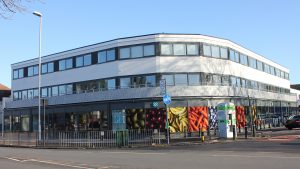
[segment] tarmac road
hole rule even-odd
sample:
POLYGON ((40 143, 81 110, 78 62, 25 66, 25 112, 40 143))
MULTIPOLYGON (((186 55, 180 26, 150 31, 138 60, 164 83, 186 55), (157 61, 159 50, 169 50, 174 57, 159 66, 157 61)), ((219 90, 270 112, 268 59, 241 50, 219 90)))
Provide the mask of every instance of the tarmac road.
POLYGON ((257 168, 270 169, 296 169, 300 168, 300 130, 294 130, 289 134, 287 130, 284 135, 278 135, 268 138, 254 140, 248 140, 232 142, 224 142, 212 144, 193 145, 187 144, 172 146, 167 146, 148 148, 142 148, 102 150, 73 150, 51 149, 40 149, 20 148, 0 147, 0 169, 52 169, 57 168, 65 169, 69 168, 78 169, 88 169, 92 168, 107 169, 112 169, 116 168, 125 169, 202 169, 253 169, 257 168))

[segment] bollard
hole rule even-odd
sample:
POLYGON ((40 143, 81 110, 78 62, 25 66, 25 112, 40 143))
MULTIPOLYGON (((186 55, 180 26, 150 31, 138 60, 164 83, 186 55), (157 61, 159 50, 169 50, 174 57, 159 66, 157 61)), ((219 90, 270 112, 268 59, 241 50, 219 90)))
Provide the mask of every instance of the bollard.
POLYGON ((205 141, 204 132, 204 128, 202 126, 201 133, 201 141, 204 142, 205 141))
POLYGON ((254 124, 252 128, 252 136, 255 137, 256 137, 256 131, 255 133, 256 129, 256 125, 254 124))
POLYGON ((247 130, 247 126, 245 126, 245 139, 247 139, 248 131, 247 130))
POLYGON ((208 126, 207 133, 208 139, 211 140, 210 129, 208 126))
POLYGON ((233 126, 233 140, 236 140, 236 129, 234 125, 233 126))

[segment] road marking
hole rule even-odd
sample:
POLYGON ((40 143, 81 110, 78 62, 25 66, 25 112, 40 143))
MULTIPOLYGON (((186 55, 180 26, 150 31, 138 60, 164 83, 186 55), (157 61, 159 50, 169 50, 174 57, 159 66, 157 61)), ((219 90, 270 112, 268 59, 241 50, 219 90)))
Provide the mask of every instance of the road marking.
POLYGON ((212 155, 210 156, 219 157, 236 157, 251 158, 272 158, 287 159, 300 159, 300 157, 296 156, 291 157, 275 156, 262 156, 246 155, 220 155, 214 154, 216 155, 212 155))
POLYGON ((150 153, 136 152, 105 152, 103 153, 107 153, 112 154, 110 153, 114 154, 112 153, 119 154, 130 154, 143 155, 143 154, 148 155, 164 155, 167 153, 150 153))
POLYGON ((92 168, 86 167, 74 165, 72 165, 65 163, 60 163, 48 161, 40 160, 32 159, 28 159, 20 160, 16 158, 8 157, 2 157, 13 161, 22 162, 35 162, 48 164, 60 166, 75 168, 82 169, 94 169, 92 168))

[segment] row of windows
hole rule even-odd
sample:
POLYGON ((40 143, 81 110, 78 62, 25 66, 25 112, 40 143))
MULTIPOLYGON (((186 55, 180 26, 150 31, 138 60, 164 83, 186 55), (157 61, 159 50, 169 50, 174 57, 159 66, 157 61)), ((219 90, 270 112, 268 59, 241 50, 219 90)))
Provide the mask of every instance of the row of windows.
POLYGON ((190 55, 195 56, 199 55, 199 45, 195 43, 191 43, 187 44, 183 43, 177 43, 173 44, 169 43, 162 43, 160 46, 160 54, 163 55, 174 55, 179 56, 190 55))
MULTIPOLYGON (((203 43, 202 49, 200 43, 160 43, 160 55, 165 56, 199 56, 202 50, 203 55, 209 57, 220 58, 225 59, 229 59, 233 61, 270 74, 276 76, 286 79, 289 79, 289 74, 274 67, 229 48, 225 47, 207 44, 203 43)), ((117 56, 116 55, 116 48, 114 48, 105 50, 84 55, 64 59, 57 61, 42 64, 42 74, 48 73, 70 69, 76 67, 80 67, 98 63, 104 63, 110 61, 116 60, 117 56)), ((155 44, 144 44, 146 45, 141 45, 125 47, 118 48, 119 59, 140 58, 139 57, 155 56, 155 44)), ((31 66, 24 69, 17 69, 13 71, 13 79, 23 78, 24 77, 38 75, 38 66, 31 66)))
MULTIPOLYGON (((155 87, 158 83, 158 79, 166 79, 166 84, 169 86, 194 86, 207 85, 226 86, 230 86, 246 88, 252 89, 272 92, 279 93, 290 93, 289 89, 282 88, 242 78, 233 76, 205 73, 176 73, 178 74, 146 75, 140 75, 107 79, 103 79, 90 81, 80 82, 72 84, 59 85, 55 86, 43 87, 41 90, 41 96, 44 97, 60 96, 65 95, 76 93, 81 93, 95 91, 99 91, 115 89, 137 88, 144 87, 155 87)), ((38 97, 38 89, 29 89, 31 90, 15 91, 13 95, 14 100, 26 99, 30 99, 38 97)))
POLYGON ((120 58, 121 59, 136 58, 150 56, 154 56, 155 54, 155 47, 152 43, 151 45, 142 45, 134 46, 130 47, 120 48, 119 52, 120 58))

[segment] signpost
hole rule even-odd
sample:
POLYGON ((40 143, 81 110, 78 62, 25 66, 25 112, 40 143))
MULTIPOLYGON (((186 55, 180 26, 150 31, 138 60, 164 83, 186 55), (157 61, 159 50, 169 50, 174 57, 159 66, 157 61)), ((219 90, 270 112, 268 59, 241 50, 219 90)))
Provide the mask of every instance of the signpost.
POLYGON ((163 95, 163 102, 165 103, 166 107, 166 130, 167 134, 166 132, 167 144, 171 143, 170 142, 169 128, 168 115, 168 106, 171 102, 171 95, 170 97, 167 93, 166 84, 166 79, 161 79, 160 82, 160 94, 163 95))

